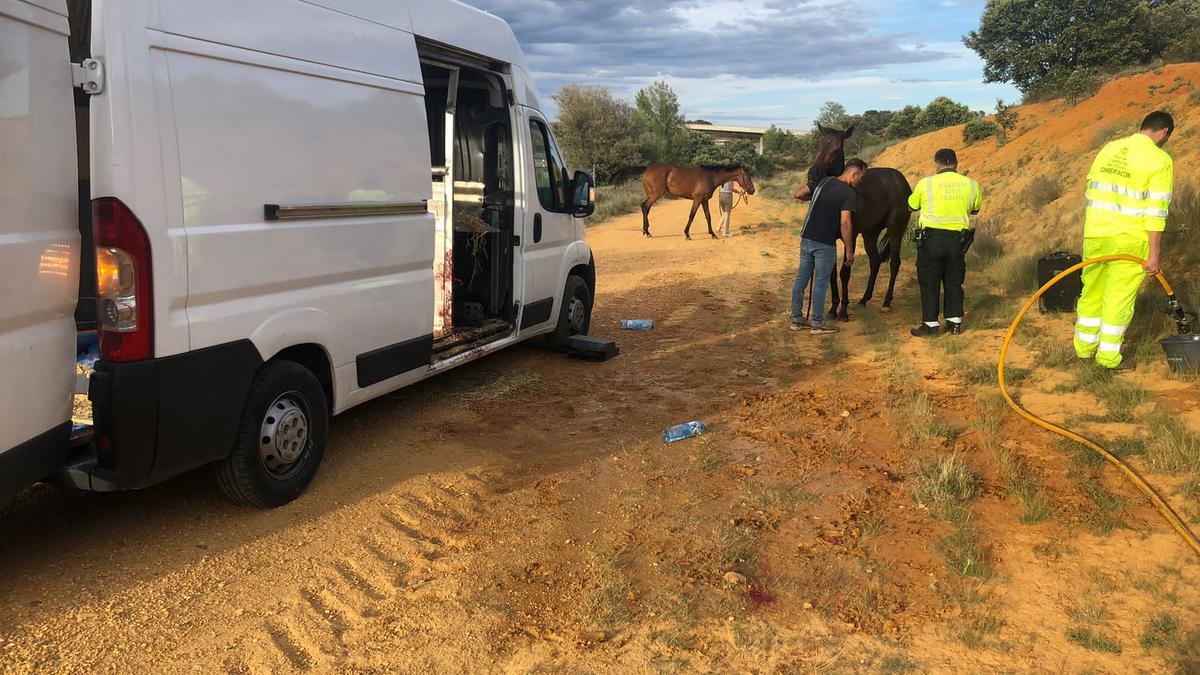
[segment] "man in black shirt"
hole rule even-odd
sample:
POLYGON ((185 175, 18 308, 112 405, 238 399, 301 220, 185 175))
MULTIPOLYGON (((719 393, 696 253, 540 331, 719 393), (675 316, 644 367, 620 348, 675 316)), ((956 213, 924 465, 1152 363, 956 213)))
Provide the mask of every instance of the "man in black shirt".
POLYGON ((836 260, 836 242, 841 238, 845 247, 845 265, 852 265, 854 257, 852 215, 857 210, 858 198, 855 190, 865 175, 867 166, 860 158, 846 161, 843 173, 837 177, 827 177, 816 187, 802 233, 799 271, 792 291, 792 330, 808 329, 813 336, 840 332, 836 326, 825 324, 824 302, 836 260), (815 274, 811 303, 812 323, 804 320, 803 307, 804 291, 815 274))

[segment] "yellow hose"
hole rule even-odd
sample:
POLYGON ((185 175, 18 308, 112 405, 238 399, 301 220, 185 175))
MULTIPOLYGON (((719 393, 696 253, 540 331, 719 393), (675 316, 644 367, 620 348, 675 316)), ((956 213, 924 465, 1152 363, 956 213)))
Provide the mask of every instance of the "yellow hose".
MULTIPOLYGON (((1196 554, 1200 556, 1200 540, 1192 533, 1183 520, 1146 480, 1133 467, 1095 443, 1069 430, 1059 427, 1032 414, 1015 401, 1009 393, 1005 379, 1005 364, 1009 348, 1020 323, 1042 295, 1064 278, 1090 265, 1109 261, 1122 260, 1144 265, 1145 260, 1129 255, 1109 255, 1090 259, 1073 266, 1059 274, 1039 289, 1024 305, 1012 323, 1003 341, 998 364, 998 379, 1001 392, 1010 407, 1027 420, 1043 428, 1087 447, 1118 468, 1138 489, 1148 497, 1158 511, 1196 554)), ((1155 276, 1169 297, 1174 295, 1173 289, 1161 273, 1155 276)))

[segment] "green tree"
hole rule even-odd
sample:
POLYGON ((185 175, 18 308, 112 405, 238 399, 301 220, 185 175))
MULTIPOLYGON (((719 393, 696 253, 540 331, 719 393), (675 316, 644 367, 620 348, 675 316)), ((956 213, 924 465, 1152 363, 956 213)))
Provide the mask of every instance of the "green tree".
POLYGON ((630 106, 625 102, 614 97, 606 88, 591 86, 569 85, 564 87, 553 97, 559 107, 558 119, 553 125, 556 138, 569 165, 588 171, 595 170, 597 181, 606 182, 617 170, 642 163, 640 141, 641 129, 634 119, 630 106))
POLYGON ((799 136, 789 131, 779 129, 773 125, 764 132, 763 145, 764 154, 768 155, 789 156, 796 153, 801 143, 799 136))
POLYGON ((953 101, 946 96, 934 98, 917 117, 916 122, 919 129, 926 131, 930 131, 965 123, 978 117, 968 106, 953 101))
POLYGON ((842 130, 847 129, 850 125, 850 117, 842 104, 832 101, 828 101, 822 107, 815 119, 816 124, 826 127, 842 130))
POLYGON ((1165 13, 1169 5, 1195 4, 1195 0, 1145 0, 1139 3, 1128 0, 989 0, 978 28, 963 38, 964 43, 985 61, 984 73, 986 82, 1011 82, 1026 94, 1061 81, 1077 71, 1091 69, 1103 71, 1141 63, 1159 55, 1166 47, 1164 37, 1177 29, 1155 24, 1156 13, 1165 13))
POLYGON ((669 85, 664 82, 656 82, 636 93, 634 117, 649 134, 653 160, 674 163, 682 163, 688 159, 688 138, 678 98, 669 85))
POLYGON ((866 132, 877 135, 883 135, 888 127, 892 124, 897 114, 895 111, 868 110, 855 118, 856 127, 861 127, 866 132))
POLYGON ((702 165, 738 165, 745 166, 753 170, 757 167, 759 159, 756 145, 748 141, 736 141, 724 144, 718 144, 706 138, 706 143, 698 143, 691 158, 691 164, 702 165))
POLYGON ((1019 122, 1020 115, 1016 104, 1007 104, 1001 99, 997 99, 995 119, 996 124, 1006 132, 1014 131, 1019 122))
POLYGON ((923 110, 920 106, 908 105, 895 113, 885 133, 886 137, 891 140, 898 140, 912 137, 927 131, 920 126, 920 118, 923 110))

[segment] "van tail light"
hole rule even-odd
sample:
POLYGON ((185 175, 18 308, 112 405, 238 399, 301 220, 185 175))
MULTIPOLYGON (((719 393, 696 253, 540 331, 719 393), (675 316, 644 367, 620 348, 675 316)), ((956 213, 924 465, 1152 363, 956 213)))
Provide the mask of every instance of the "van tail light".
POLYGON ((153 358, 153 306, 150 246, 145 230, 131 211, 119 199, 107 197, 92 201, 94 241, 97 260, 97 296, 101 359, 115 362, 130 362, 153 358))

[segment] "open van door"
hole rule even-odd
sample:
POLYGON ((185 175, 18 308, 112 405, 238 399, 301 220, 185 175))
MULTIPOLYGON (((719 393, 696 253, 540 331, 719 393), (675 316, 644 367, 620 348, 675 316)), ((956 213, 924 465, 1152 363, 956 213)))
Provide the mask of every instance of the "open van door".
POLYGON ((75 313, 79 278, 78 183, 73 86, 68 47, 70 31, 65 0, 5 0, 0 3, 0 504, 32 483, 50 475, 63 464, 69 443, 76 337, 75 313))

